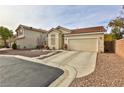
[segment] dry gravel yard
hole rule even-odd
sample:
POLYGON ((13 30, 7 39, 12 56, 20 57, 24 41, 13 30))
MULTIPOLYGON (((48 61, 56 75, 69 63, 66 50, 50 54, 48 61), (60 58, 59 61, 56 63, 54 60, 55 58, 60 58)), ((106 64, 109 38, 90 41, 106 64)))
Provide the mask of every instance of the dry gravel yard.
POLYGON ((70 86, 71 87, 124 87, 124 59, 123 59, 120 57, 114 54, 110 53, 104 53, 102 54, 98 54, 98 57, 95 71, 91 74, 87 76, 80 78, 76 78, 72 83, 70 86))
POLYGON ((53 51, 49 51, 35 50, 6 50, 4 51, 0 51, 0 54, 5 55, 20 55, 28 57, 36 57, 42 55, 48 54, 49 53, 53 51))

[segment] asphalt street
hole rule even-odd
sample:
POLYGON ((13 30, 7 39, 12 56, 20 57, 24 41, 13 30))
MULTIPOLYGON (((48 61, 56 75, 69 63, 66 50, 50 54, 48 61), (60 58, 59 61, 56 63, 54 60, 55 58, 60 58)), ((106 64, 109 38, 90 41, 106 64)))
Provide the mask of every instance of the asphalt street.
POLYGON ((12 57, 0 57, 0 87, 46 87, 48 86, 54 81, 61 75, 64 73, 63 70, 62 70, 58 68, 52 67, 37 63, 31 62, 24 60, 12 57))

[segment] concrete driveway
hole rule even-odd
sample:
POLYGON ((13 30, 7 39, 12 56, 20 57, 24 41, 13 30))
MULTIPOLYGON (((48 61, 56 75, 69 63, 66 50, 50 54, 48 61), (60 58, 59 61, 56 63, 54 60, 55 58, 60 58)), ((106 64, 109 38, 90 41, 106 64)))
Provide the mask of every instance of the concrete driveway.
POLYGON ((44 63, 55 64, 59 66, 64 65, 68 65, 74 67, 77 72, 77 76, 75 77, 82 77, 87 75, 93 72, 95 68, 97 55, 97 52, 87 52, 71 51, 63 51, 63 52, 53 56, 46 58, 42 60, 42 61, 46 62, 44 63))

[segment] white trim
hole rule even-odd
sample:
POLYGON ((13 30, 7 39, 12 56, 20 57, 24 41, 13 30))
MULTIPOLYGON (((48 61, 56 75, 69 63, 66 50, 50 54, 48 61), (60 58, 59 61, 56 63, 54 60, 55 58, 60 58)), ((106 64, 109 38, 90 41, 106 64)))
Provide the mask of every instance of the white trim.
POLYGON ((24 34, 20 35, 17 37, 17 39, 25 37, 24 36, 24 34))
POLYGON ((91 33, 85 33, 73 34, 64 34, 64 36, 78 36, 83 35, 96 34, 104 34, 106 32, 95 32, 91 33))
POLYGON ((74 37, 72 38, 67 38, 70 39, 99 39, 96 37, 74 37))
POLYGON ((99 38, 97 38, 97 52, 99 52, 99 38))

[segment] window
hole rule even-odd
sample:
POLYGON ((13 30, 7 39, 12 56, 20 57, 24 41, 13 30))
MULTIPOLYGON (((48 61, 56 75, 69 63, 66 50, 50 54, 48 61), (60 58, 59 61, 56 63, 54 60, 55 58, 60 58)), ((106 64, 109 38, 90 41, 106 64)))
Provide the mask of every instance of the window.
POLYGON ((52 34, 51 37, 51 45, 55 45, 55 35, 52 34))
POLYGON ((23 35, 23 30, 21 29, 17 32, 18 36, 19 36, 23 35))

